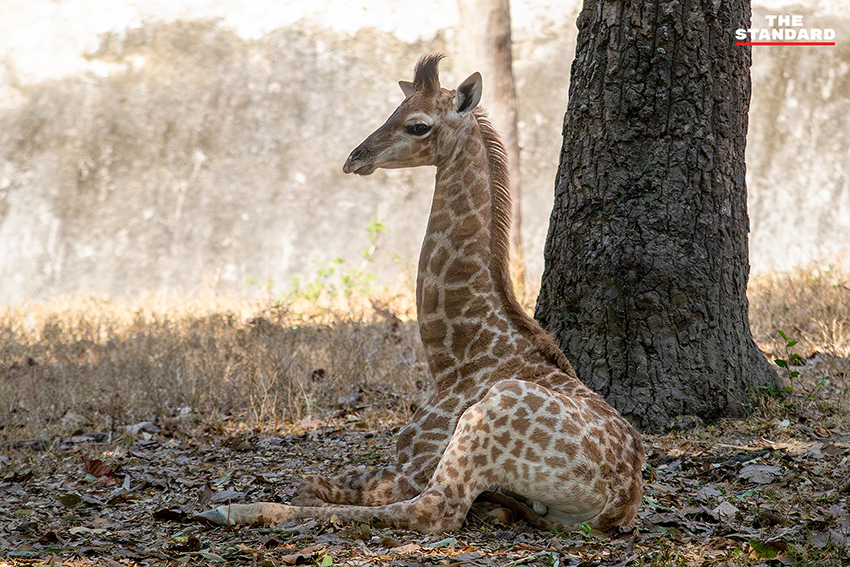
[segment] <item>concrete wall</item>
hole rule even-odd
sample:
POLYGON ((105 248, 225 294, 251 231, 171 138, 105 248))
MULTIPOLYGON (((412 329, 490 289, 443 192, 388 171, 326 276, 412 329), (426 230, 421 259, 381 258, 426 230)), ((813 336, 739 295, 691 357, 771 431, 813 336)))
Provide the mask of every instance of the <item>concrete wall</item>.
MULTIPOLYGON (((799 264, 844 262, 845 268, 850 265, 850 121, 850 8, 845 4, 835 11, 803 15, 806 27, 836 29, 835 47, 754 47, 752 75, 753 91, 750 113, 747 154, 750 222, 750 259, 754 270, 787 269, 799 264)), ((752 22, 763 24, 765 13, 783 13, 755 6, 752 22)), ((784 13, 801 13, 799 7, 784 13)))
MULTIPOLYGON (((328 261, 341 256, 351 270, 360 267, 369 241, 365 229, 375 217, 387 227, 374 263, 366 268, 391 288, 412 272, 424 229, 433 183, 433 169, 381 171, 368 178, 344 176, 340 170, 347 153, 386 118, 402 98, 396 81, 409 78, 417 57, 431 51, 453 52, 454 2, 288 2, 271 14, 255 3, 191 0, 126 4, 115 0, 37 1, 13 5, 0 23, 0 301, 10 302, 76 292, 122 296, 144 290, 189 292, 210 285, 223 292, 244 290, 248 281, 274 281, 276 293, 290 289, 293 278, 310 279, 328 261)), ((817 16, 838 32, 838 48, 755 48, 748 154, 753 268, 782 268, 812 259, 831 259, 850 250, 850 84, 850 14, 835 10, 817 16)), ((539 280, 558 157, 579 4, 513 1, 515 51, 523 167, 523 228, 530 278, 539 280)), ((443 64, 443 83, 452 86, 473 70, 454 68, 451 56, 443 64)))

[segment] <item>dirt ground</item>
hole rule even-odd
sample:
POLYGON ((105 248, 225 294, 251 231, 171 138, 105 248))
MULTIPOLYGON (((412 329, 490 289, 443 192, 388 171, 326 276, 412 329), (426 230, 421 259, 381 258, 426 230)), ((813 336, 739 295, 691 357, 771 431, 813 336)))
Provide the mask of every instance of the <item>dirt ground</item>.
POLYGON ((584 533, 543 533, 522 524, 483 524, 472 518, 460 533, 438 536, 369 526, 311 522, 262 528, 223 528, 197 524, 190 513, 229 501, 288 500, 300 479, 307 474, 334 474, 347 467, 380 467, 391 463, 397 424, 363 428, 377 419, 362 419, 356 409, 324 422, 306 421, 300 434, 259 434, 224 423, 218 430, 191 424, 192 416, 182 415, 160 423, 138 423, 119 438, 105 433, 88 432, 65 439, 21 441, 4 448, 0 484, 0 565, 168 565, 217 563, 266 566, 295 564, 411 566, 418 565, 546 566, 707 565, 844 565, 850 558, 850 435, 819 419, 817 407, 810 408, 810 418, 758 418, 706 427, 691 419, 677 425, 691 429, 646 438, 645 500, 635 528, 607 538, 584 533))
POLYGON ((303 477, 312 474, 333 475, 348 467, 380 467, 392 464, 396 434, 428 394, 430 382, 411 308, 395 297, 366 301, 360 315, 354 314, 348 297, 336 312, 319 305, 226 303, 220 297, 164 308, 149 302, 129 304, 94 298, 0 309, 0 554, 0 567, 38 565, 253 565, 384 566, 444 565, 519 566, 850 566, 850 275, 845 271, 806 270, 791 274, 773 274, 750 283, 750 322, 756 341, 784 378, 783 389, 761 392, 747 420, 706 424, 686 415, 672 422, 666 435, 645 435, 644 502, 633 528, 611 536, 537 531, 518 521, 487 525, 472 516, 460 532, 436 536, 370 526, 312 522, 257 528, 220 528, 196 523, 191 514, 229 502, 288 501, 303 477))

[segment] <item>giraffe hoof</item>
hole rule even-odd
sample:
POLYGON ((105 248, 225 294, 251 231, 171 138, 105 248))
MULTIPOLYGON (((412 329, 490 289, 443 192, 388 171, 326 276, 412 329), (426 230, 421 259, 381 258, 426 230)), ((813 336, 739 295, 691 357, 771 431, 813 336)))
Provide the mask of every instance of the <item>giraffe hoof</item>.
POLYGON ((220 525, 224 526, 229 525, 236 525, 228 521, 228 515, 222 511, 222 507, 195 514, 194 513, 193 518, 198 521, 216 525, 220 525))
POLYGON ((541 516, 546 516, 549 510, 547 506, 537 501, 532 501, 532 508, 534 512, 541 516))

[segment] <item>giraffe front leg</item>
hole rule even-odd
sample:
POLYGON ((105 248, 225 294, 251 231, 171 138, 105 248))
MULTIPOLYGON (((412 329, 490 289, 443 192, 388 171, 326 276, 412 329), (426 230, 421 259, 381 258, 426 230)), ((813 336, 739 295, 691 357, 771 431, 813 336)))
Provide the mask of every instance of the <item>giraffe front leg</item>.
POLYGON ((294 508, 280 503, 259 502, 248 504, 232 504, 226 505, 194 515, 194 519, 200 521, 218 525, 224 525, 233 526, 237 525, 276 524, 297 519, 294 508))
POLYGON ((416 496, 419 491, 405 475, 391 469, 364 471, 355 469, 347 471, 330 479, 314 475, 305 478, 298 488, 290 506, 279 503, 267 502, 225 505, 195 515, 194 519, 218 525, 242 525, 273 524, 305 518, 323 519, 327 514, 317 509, 341 509, 344 516, 352 511, 349 507, 376 507, 408 500, 416 496))
POLYGON ((379 469, 368 471, 353 469, 344 472, 334 478, 329 478, 313 475, 306 477, 298 487, 292 499, 292 505, 305 506, 351 505, 366 506, 377 506, 410 499, 420 492, 404 474, 392 469, 379 469))
POLYGON ((345 523, 354 522, 366 523, 427 532, 437 533, 461 528, 465 513, 459 510, 448 510, 446 497, 437 490, 430 490, 410 500, 381 506, 337 506, 307 507, 291 506, 273 503, 235 504, 227 505, 196 515, 195 519, 219 525, 270 524, 310 519, 321 521, 336 519, 345 523))
POLYGON ((419 495, 413 495, 415 488, 406 476, 391 470, 377 471, 350 471, 332 479, 309 477, 304 484, 307 488, 300 502, 321 502, 318 506, 285 505, 276 503, 230 504, 195 515, 195 519, 219 525, 260 524, 278 523, 305 519, 326 520, 335 517, 344 522, 363 522, 387 525, 398 528, 437 533, 460 528, 475 497, 482 491, 480 479, 472 461, 464 453, 469 450, 470 430, 475 428, 475 419, 481 413, 467 412, 443 455, 426 488, 419 495), (354 500, 365 504, 358 505, 330 503, 321 498, 354 500), (379 505, 369 504, 399 497, 408 493, 408 499, 379 505))

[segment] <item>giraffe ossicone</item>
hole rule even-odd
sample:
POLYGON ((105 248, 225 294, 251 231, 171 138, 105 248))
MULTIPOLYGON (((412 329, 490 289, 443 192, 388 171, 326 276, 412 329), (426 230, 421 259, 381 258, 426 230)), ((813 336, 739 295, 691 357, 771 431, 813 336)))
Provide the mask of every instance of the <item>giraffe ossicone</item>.
POLYGON ((600 396, 583 385, 550 336, 521 308, 514 295, 509 274, 510 199, 507 185, 508 175, 504 149, 478 105, 482 90, 482 77, 476 72, 452 91, 440 86, 438 75, 439 54, 420 59, 411 82, 400 82, 405 99, 387 121, 350 153, 343 171, 367 176, 377 169, 436 165, 435 192, 418 266, 416 296, 420 333, 434 383, 434 392, 399 435, 396 466, 373 471, 351 470, 332 478, 308 476, 298 488, 290 506, 278 503, 229 504, 200 514, 196 518, 218 524, 275 523, 308 519, 371 522, 426 532, 460 529, 475 499, 483 493, 508 494, 541 516, 542 525, 558 524, 565 530, 586 524, 602 532, 631 523, 641 502, 644 453, 640 434, 600 396))

